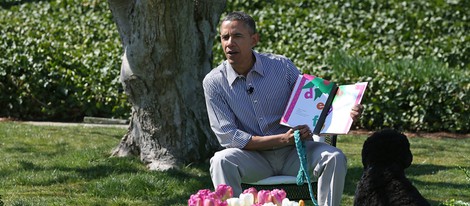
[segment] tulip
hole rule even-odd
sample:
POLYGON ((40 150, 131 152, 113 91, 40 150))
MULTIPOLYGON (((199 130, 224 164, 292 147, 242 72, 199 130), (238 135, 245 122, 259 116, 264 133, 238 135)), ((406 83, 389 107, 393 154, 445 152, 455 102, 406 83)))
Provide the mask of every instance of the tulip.
POLYGON ((204 201, 203 206, 218 206, 218 203, 217 199, 216 199, 209 197, 207 198, 205 198, 204 201))
POLYGON ((240 202, 239 198, 232 198, 234 197, 230 198, 226 200, 227 206, 240 206, 240 205, 239 201, 240 202))
POLYGON ((227 203, 225 201, 221 201, 218 196, 217 196, 215 192, 213 192, 204 198, 203 206, 227 206, 227 203))
POLYGON ((288 198, 284 198, 282 201, 282 206, 291 206, 291 203, 289 199, 288 198))
POLYGON ((298 203, 294 201, 290 201, 288 198, 284 198, 282 201, 282 206, 299 206, 299 205, 298 203))
POLYGON ((272 198, 272 202, 278 206, 281 206, 282 205, 282 201, 285 197, 286 199, 286 193, 285 191, 281 189, 282 190, 278 189, 275 189, 270 192, 272 198))
POLYGON ((271 202, 272 200, 272 198, 269 190, 260 190, 258 193, 258 198, 257 196, 258 203, 262 204, 271 202))
POLYGON ((189 200, 188 201, 188 206, 202 206, 203 204, 203 199, 196 195, 191 195, 189 200))
POLYGON ((222 185, 218 185, 215 192, 219 198, 220 200, 224 201, 232 197, 233 197, 233 192, 232 187, 231 187, 227 185, 221 184, 222 185))
POLYGON ((247 193, 243 194, 244 193, 240 194, 239 198, 239 202, 240 206, 250 206, 255 203, 254 201, 254 197, 251 193, 247 193))
POLYGON ((189 200, 188 201, 188 206, 202 206, 204 202, 204 199, 212 192, 208 189, 202 189, 204 190, 200 190, 195 194, 191 195, 189 200))
POLYGON ((249 188, 244 190, 243 193, 251 193, 253 195, 254 199, 255 204, 257 201, 258 203, 257 195, 258 197, 258 190, 257 192, 256 188, 252 187, 249 188))
POLYGON ((221 206, 229 206, 227 202, 226 201, 216 200, 218 201, 218 205, 221 206))
POLYGON ((201 189, 203 190, 199 190, 196 194, 197 196, 203 199, 208 196, 209 196, 210 193, 213 193, 208 189, 201 189))
POLYGON ((209 198, 212 199, 216 200, 220 200, 220 198, 216 192, 211 192, 205 196, 205 199, 209 198))

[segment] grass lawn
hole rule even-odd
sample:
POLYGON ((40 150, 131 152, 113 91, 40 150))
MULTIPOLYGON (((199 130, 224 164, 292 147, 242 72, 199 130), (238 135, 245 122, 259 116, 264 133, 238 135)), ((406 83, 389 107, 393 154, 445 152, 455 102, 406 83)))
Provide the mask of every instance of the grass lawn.
MULTIPOLYGON (((35 126, 27 124, 11 122, 0 122, 0 155, 3 159, 0 163, 0 205, 166 205, 186 205, 190 195, 204 188, 212 189, 207 164, 197 164, 189 165, 179 171, 161 172, 148 171, 138 158, 109 158, 111 149, 118 144, 126 129, 76 126, 35 126)), ((407 175, 424 196, 434 205, 452 205, 452 203, 466 202, 470 204, 470 139, 440 139, 410 138, 414 158, 412 166, 406 170, 407 175)), ((339 138, 337 146, 347 154, 349 167, 342 205, 352 205, 356 184, 362 172, 360 153, 365 136, 346 135, 339 138)))

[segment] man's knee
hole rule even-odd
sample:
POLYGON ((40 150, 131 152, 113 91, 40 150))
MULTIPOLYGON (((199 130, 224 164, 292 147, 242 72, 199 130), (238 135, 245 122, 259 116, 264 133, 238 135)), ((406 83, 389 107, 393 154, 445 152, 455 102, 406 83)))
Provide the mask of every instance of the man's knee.
POLYGON ((347 159, 345 154, 340 150, 338 149, 337 151, 333 152, 333 155, 338 162, 343 162, 345 164, 347 163, 347 159))
POLYGON ((346 156, 340 149, 336 148, 335 150, 331 151, 328 152, 329 157, 328 158, 331 163, 335 164, 336 168, 339 169, 346 169, 347 167, 347 158, 346 156))
POLYGON ((238 152, 239 149, 229 148, 216 152, 214 155, 210 160, 210 164, 211 170, 215 167, 223 168, 225 164, 229 163, 234 161, 234 154, 238 152))

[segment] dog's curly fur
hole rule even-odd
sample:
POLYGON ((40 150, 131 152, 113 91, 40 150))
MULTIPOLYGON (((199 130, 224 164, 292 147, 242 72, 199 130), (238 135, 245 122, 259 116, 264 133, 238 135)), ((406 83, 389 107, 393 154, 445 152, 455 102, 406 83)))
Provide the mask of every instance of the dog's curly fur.
POLYGON ((364 143, 362 151, 363 174, 357 186, 354 203, 355 206, 419 206, 430 205, 426 200, 405 176, 404 170, 410 166, 413 158, 407 137, 403 134, 391 129, 387 129, 378 131, 371 135, 364 143))

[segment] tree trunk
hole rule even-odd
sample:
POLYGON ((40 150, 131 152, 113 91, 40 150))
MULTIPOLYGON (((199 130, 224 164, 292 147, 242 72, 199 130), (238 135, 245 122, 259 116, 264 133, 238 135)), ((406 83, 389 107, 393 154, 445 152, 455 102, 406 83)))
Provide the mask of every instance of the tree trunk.
POLYGON ((162 171, 179 167, 183 164, 200 161, 209 157, 219 146, 210 129, 207 116, 202 86, 202 80, 205 74, 209 72, 212 66, 211 62, 213 41, 217 31, 217 25, 221 14, 225 7, 225 0, 197 0, 193 1, 181 0, 108 0, 109 5, 120 34, 124 50, 120 78, 125 90, 132 105, 132 116, 128 131, 113 152, 113 156, 139 155, 142 161, 147 165, 149 169, 162 171))

